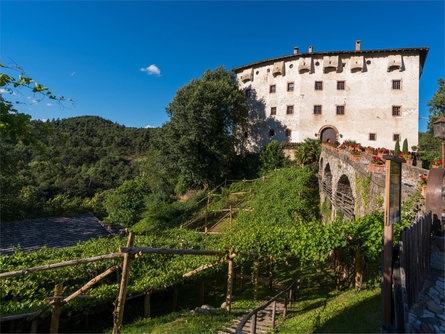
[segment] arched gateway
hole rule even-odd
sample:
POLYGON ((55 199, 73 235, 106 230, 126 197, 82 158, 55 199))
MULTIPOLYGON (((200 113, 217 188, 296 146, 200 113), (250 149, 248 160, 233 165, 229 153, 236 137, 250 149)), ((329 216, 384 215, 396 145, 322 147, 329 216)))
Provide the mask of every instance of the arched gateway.
POLYGON ((328 126, 323 126, 319 131, 319 137, 322 142, 335 142, 337 139, 338 141, 338 133, 337 129, 333 126, 327 125, 328 126))

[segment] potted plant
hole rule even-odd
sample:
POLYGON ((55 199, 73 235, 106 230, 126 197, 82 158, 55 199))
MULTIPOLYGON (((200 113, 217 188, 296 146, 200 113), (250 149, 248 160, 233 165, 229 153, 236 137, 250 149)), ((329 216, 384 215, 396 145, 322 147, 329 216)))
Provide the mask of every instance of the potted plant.
POLYGON ((389 150, 385 148, 380 148, 377 150, 378 156, 378 157, 382 158, 384 156, 382 155, 387 155, 389 154, 389 150))
POLYGON ((412 165, 413 161, 413 155, 408 152, 402 152, 400 153, 399 153, 398 157, 401 158, 402 158, 406 160, 406 163, 403 163, 407 165, 412 165))
POLYGON ((365 148, 365 153, 367 154, 371 154, 371 155, 375 154, 374 151, 375 153, 375 149, 373 147, 369 146, 365 148))
POLYGON ((378 173, 384 173, 385 162, 379 157, 374 155, 369 163, 369 169, 371 172, 378 173))
POLYGON ((432 163, 432 168, 443 168, 443 163, 442 159, 437 158, 433 160, 432 163))
POLYGON ((338 152, 341 153, 345 153, 347 148, 346 145, 342 144, 342 145, 338 147, 338 152))
POLYGON ((424 175, 420 175, 419 184, 418 183, 420 190, 421 188, 421 193, 424 198, 426 198, 426 191, 428 178, 427 174, 422 174, 424 175))
POLYGON ((353 148, 350 152, 350 159, 351 161, 360 162, 361 156, 361 150, 357 148, 353 148))

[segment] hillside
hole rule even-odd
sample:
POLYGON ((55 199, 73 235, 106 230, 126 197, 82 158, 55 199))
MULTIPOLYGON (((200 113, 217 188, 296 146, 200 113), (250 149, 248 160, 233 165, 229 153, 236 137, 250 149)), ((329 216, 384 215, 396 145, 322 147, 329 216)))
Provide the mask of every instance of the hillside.
POLYGON ((2 207, 1 220, 5 221, 37 217, 49 214, 65 214, 64 210, 48 211, 45 206, 56 206, 63 202, 69 202, 73 199, 82 200, 93 197, 107 190, 118 187, 126 180, 134 178, 138 173, 139 166, 137 161, 144 156, 150 147, 150 138, 157 129, 133 128, 123 126, 96 116, 84 116, 46 122, 33 122, 36 131, 43 127, 47 127, 50 131, 40 131, 38 137, 41 143, 39 147, 29 147, 9 142, 5 139, 1 139, 0 146, 2 152, 1 165, 1 187, 8 190, 3 192, 1 203, 2 207))

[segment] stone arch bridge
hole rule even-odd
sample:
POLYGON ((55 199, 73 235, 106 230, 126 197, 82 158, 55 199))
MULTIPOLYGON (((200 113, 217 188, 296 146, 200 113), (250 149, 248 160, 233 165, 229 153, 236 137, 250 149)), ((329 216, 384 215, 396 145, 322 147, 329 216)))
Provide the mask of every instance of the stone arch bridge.
MULTIPOLYGON (((349 153, 339 153, 323 146, 319 161, 319 179, 320 197, 324 219, 331 220, 335 218, 339 214, 347 218, 352 219, 372 213, 374 211, 380 211, 384 209, 385 173, 373 173, 369 171, 368 165, 372 156, 364 153, 361 154, 360 162, 351 161, 349 157, 349 153)), ((415 166, 409 166, 403 165, 402 170, 402 201, 408 199, 410 195, 416 194, 418 185, 419 176, 429 171, 415 166)))

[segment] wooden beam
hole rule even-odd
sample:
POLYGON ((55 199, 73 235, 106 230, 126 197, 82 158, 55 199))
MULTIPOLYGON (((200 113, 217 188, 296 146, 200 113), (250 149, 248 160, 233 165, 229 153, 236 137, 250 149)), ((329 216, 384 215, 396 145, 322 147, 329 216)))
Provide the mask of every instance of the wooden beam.
POLYGON ((0 279, 22 275, 40 271, 69 266, 80 264, 93 262, 103 260, 123 257, 125 255, 121 253, 114 253, 87 258, 57 263, 25 269, 19 270, 17 271, 0 273, 0 279))
POLYGON ((231 311, 232 294, 233 288, 233 259, 229 259, 228 264, 228 273, 227 286, 226 305, 226 311, 229 312, 231 311))
POLYGON ((174 249, 160 248, 128 247, 123 247, 118 250, 123 253, 135 253, 158 254, 166 254, 189 255, 224 255, 227 253, 225 252, 210 250, 206 250, 184 249, 174 249))
MULTIPOLYGON (((51 317, 50 330, 50 334, 54 334, 58 333, 59 324, 59 320, 61 312, 61 303, 59 299, 55 299, 53 303, 53 308, 51 317)), ((54 293, 54 297, 58 297, 60 296, 62 292, 63 286, 61 283, 55 285, 54 293)))
POLYGON ((64 299, 62 303, 67 303, 79 296, 88 289, 102 279, 122 266, 122 264, 118 264, 118 265, 113 266, 108 269, 104 272, 90 280, 89 282, 73 293, 69 296, 64 299))
POLYGON ((213 267, 227 260, 226 256, 216 261, 211 264, 207 264, 199 267, 184 274, 181 276, 184 278, 190 277, 202 271, 213 267))
MULTIPOLYGON (((112 329, 112 334, 116 334, 120 332, 120 327, 122 323, 123 319, 124 310, 128 284, 131 258, 131 254, 127 253, 123 257, 122 275, 119 293, 116 305, 113 330, 112 329)), ((135 236, 133 232, 130 231, 127 243, 127 248, 133 247, 134 243, 134 238, 135 236)))
POLYGON ((144 318, 150 318, 151 316, 151 304, 150 306, 151 293, 149 292, 145 294, 144 299, 144 318))

